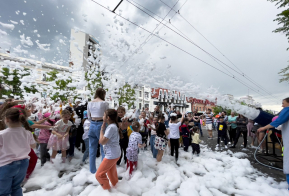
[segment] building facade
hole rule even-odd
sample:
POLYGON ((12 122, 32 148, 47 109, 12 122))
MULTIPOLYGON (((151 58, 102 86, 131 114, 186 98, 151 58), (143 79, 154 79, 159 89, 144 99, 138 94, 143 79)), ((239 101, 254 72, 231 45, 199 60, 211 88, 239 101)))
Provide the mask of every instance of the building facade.
POLYGON ((149 108, 149 111, 153 111, 153 105, 151 101, 151 88, 148 86, 140 86, 142 87, 138 87, 135 89, 136 95, 136 101, 135 105, 137 109, 143 110, 145 108, 149 108))
POLYGON ((187 102, 191 104, 191 111, 205 112, 206 110, 211 109, 215 106, 215 103, 211 102, 207 100, 198 99, 196 98, 191 97, 187 99, 187 102))

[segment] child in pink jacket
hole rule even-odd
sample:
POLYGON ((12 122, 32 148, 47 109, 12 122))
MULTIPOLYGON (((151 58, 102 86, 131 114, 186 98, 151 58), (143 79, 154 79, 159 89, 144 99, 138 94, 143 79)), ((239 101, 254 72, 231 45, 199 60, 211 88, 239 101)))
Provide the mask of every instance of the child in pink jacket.
MULTIPOLYGON (((50 155, 48 151, 50 150, 46 148, 51 134, 51 130, 47 129, 41 129, 38 138, 40 146, 40 152, 41 166, 42 166, 47 162, 45 161, 50 161, 50 155)), ((47 119, 43 124, 43 125, 54 126, 55 122, 55 120, 53 119, 47 119)), ((51 116, 51 113, 46 113, 43 115, 40 113, 38 113, 39 120, 41 120, 45 118, 47 118, 51 116)))

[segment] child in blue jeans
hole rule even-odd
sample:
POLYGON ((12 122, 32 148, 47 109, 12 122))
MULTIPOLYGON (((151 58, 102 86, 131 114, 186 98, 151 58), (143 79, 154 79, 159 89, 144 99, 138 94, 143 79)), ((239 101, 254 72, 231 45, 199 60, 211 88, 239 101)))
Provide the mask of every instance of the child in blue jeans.
POLYGON ((23 196, 21 186, 20 186, 26 175, 26 173, 29 163, 29 158, 28 154, 30 153, 31 149, 36 147, 35 141, 30 131, 26 130, 30 128, 26 120, 25 112, 18 108, 11 108, 6 111, 5 115, 5 119, 0 119, 5 121, 5 123, 8 128, 4 130, 0 131, 0 195, 4 195, 23 196))

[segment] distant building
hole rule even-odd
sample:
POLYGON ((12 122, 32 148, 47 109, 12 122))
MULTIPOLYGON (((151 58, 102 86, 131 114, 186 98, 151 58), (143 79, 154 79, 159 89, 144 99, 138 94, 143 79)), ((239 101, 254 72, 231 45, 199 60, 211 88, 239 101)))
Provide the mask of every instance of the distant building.
POLYGON ((136 100, 135 105, 137 109, 141 109, 141 110, 145 108, 149 108, 150 111, 153 111, 153 103, 151 101, 151 88, 147 86, 140 86, 142 87, 138 87, 135 89, 136 95, 136 100))
MULTIPOLYGON (((11 54, 6 54, 0 53, 0 66, 4 66, 8 65, 9 67, 9 62, 7 61, 11 61, 19 63, 21 67, 31 69, 29 70, 36 71, 37 75, 37 77, 36 81, 31 81, 31 83, 35 83, 39 86, 43 88, 48 84, 46 81, 47 73, 53 70, 55 70, 59 72, 60 73, 67 73, 71 74, 70 69, 69 67, 65 66, 58 65, 34 60, 20 57, 14 57, 9 55, 11 54)), ((12 69, 14 68, 12 67, 11 67, 12 69)))
POLYGON ((171 91, 167 89, 156 88, 152 88, 151 91, 151 100, 153 107, 150 111, 153 111, 154 107, 159 104, 161 111, 165 111, 169 108, 167 107, 173 107, 177 110, 180 110, 180 112, 189 111, 191 111, 191 104, 187 103, 187 100, 185 95, 173 90, 174 91, 171 91))
POLYGON ((191 107, 192 111, 195 111, 204 112, 209 109, 213 109, 211 108, 215 106, 215 103, 211 102, 207 100, 198 99, 196 98, 191 97, 186 99, 188 99, 188 101, 186 102, 191 103, 191 107))

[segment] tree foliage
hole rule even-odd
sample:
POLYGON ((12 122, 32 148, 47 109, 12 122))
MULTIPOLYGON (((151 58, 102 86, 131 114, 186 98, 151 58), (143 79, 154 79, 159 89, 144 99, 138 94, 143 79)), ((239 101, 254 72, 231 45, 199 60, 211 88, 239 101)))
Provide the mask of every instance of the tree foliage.
POLYGON ((52 100, 56 101, 54 100, 60 99, 63 101, 67 101, 69 97, 70 98, 74 98, 78 97, 76 90, 76 87, 68 87, 69 84, 72 83, 72 79, 70 76, 65 79, 59 79, 58 76, 59 72, 55 70, 52 71, 47 73, 47 81, 53 82, 57 85, 53 85, 52 90, 47 90, 48 94, 52 100))
POLYGON ((135 101, 136 101, 135 95, 135 91, 133 87, 131 87, 131 85, 127 83, 123 86, 124 87, 119 88, 119 93, 118 91, 119 99, 119 105, 127 104, 128 105, 128 109, 129 109, 133 106, 135 101))
MULTIPOLYGON (((277 17, 274 21, 278 22, 279 27, 272 32, 278 33, 282 33, 286 35, 288 41, 289 43, 289 8, 287 8, 277 15, 277 17)), ((282 82, 289 82, 289 64, 288 66, 280 71, 279 74, 282 78, 278 81, 281 83, 282 82)), ((278 9, 287 7, 289 5, 289 1, 287 0, 268 0, 268 1, 276 3, 276 6, 278 6, 278 9)), ((287 50, 289 49, 288 47, 287 50)))
POLYGON ((216 114, 216 115, 224 111, 228 114, 226 115, 230 115, 231 113, 231 109, 224 109, 223 107, 219 106, 216 106, 212 107, 214 114, 216 114))
POLYGON ((10 69, 4 67, 0 72, 0 98, 9 97, 19 97, 23 98, 23 93, 35 93, 39 91, 35 88, 35 85, 31 85, 30 87, 24 86, 24 89, 21 84, 22 84, 21 79, 25 76, 29 76, 30 74, 28 67, 23 70, 17 70, 19 69, 10 70, 10 69))

